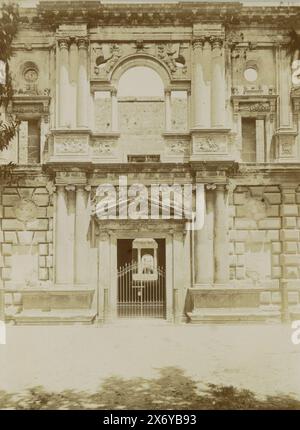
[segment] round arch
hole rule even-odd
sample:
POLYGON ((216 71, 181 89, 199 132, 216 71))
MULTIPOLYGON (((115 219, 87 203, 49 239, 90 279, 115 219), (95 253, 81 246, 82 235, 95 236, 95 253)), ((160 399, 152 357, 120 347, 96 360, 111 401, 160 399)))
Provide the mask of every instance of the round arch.
POLYGON ((121 77, 125 72, 131 68, 136 67, 148 67, 156 71, 162 80, 163 84, 166 89, 170 84, 171 78, 168 70, 165 64, 155 58, 151 56, 146 54, 140 55, 132 55, 122 59, 121 61, 117 63, 111 73, 110 79, 112 84, 115 88, 118 88, 118 84, 121 77))
POLYGON ((143 97, 157 97, 164 98, 165 91, 163 82, 160 76, 154 69, 147 66, 133 66, 124 72, 119 79, 118 84, 117 93, 118 97, 134 97, 138 98, 143 97))

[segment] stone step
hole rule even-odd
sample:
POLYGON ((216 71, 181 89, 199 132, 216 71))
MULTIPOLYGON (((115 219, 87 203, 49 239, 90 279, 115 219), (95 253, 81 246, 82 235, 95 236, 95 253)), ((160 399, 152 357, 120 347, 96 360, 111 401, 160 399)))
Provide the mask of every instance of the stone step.
POLYGON ((55 325, 74 324, 92 324, 96 316, 96 312, 89 310, 67 310, 51 311, 47 312, 36 310, 25 310, 13 316, 13 320, 16 325, 32 325, 51 324, 55 325))
POLYGON ((278 307, 267 308, 260 308, 254 307, 256 308, 199 308, 193 311, 188 313, 189 323, 218 323, 235 322, 249 322, 272 321, 280 321, 281 316, 280 311, 278 307))

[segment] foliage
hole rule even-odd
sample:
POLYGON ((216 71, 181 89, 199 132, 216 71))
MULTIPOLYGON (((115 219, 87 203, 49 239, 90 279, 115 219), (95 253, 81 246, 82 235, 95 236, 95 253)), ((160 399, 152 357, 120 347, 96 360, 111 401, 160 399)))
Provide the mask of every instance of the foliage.
POLYGON ((17 395, 0 390, 0 409, 35 410, 58 410, 67 409, 71 410, 86 409, 111 410, 226 410, 246 410, 267 409, 271 410, 286 409, 300 409, 300 401, 290 396, 282 395, 276 395, 259 398, 252 392, 246 389, 239 389, 235 387, 211 384, 201 384, 201 388, 197 382, 185 375, 181 368, 167 367, 159 370, 159 377, 150 379, 135 377, 130 379, 114 376, 106 378, 96 392, 92 393, 84 391, 68 390, 57 392, 47 390, 40 386, 31 388, 24 392, 17 395))
POLYGON ((7 104, 12 97, 13 93, 12 85, 12 81, 9 69, 8 61, 12 54, 12 42, 17 32, 17 25, 19 16, 18 11, 18 6, 13 3, 6 4, 4 3, 0 10, 0 59, 6 63, 6 85, 0 85, 0 106, 4 103, 7 107, 7 104))
MULTIPOLYGON (((0 107, 3 105, 6 109, 13 96, 12 78, 9 69, 9 60, 12 54, 12 43, 17 31, 17 25, 19 17, 18 10, 18 5, 14 3, 3 3, 0 9, 0 60, 4 62, 6 66, 6 81, 4 85, 0 83, 0 107)), ((18 127, 18 121, 15 121, 11 116, 5 121, 0 120, 0 151, 7 148, 8 144, 15 135, 18 127)), ((10 163, 6 166, 0 166, 0 180, 3 181, 10 177, 13 169, 13 163, 10 163)))
POLYGON ((0 121, 0 151, 7 148, 10 141, 14 136, 16 134, 19 123, 18 121, 13 121, 11 118, 9 122, 4 121, 0 121))

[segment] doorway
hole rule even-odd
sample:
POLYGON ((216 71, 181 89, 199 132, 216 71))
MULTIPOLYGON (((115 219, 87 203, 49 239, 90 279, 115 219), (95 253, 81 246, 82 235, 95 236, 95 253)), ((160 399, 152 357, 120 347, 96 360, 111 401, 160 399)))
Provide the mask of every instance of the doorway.
MULTIPOLYGON (((117 301, 117 314, 119 318, 153 318, 166 319, 166 252, 165 239, 157 238, 148 240, 148 248, 140 249, 140 256, 138 256, 138 251, 136 248, 134 239, 117 239, 117 260, 118 278, 117 301), (149 243, 155 243, 155 250, 152 254, 149 243)), ((147 243, 147 238, 144 242, 147 243)))

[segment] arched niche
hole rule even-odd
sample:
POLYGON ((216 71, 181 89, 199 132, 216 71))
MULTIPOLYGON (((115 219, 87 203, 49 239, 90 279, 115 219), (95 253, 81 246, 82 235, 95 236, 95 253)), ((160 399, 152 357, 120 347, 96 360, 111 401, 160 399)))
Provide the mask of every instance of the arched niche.
POLYGON ((157 97, 164 98, 164 83, 161 78, 157 71, 152 68, 148 66, 140 65, 135 65, 124 72, 121 76, 118 82, 117 90, 117 94, 118 98, 125 97, 133 97, 137 98, 144 97, 157 97))
POLYGON ((163 83, 165 88, 170 85, 171 79, 169 72, 164 64, 160 61, 148 55, 143 54, 138 56, 135 55, 127 57, 118 62, 112 71, 110 78, 111 83, 117 90, 119 81, 121 77, 126 71, 135 67, 147 67, 153 69, 160 77, 163 83))

